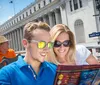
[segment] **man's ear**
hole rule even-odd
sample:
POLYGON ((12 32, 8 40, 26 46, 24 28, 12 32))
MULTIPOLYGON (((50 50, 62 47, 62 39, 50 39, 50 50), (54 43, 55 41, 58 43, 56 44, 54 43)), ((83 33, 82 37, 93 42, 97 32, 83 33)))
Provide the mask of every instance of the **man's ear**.
POLYGON ((26 47, 27 47, 28 43, 29 42, 25 39, 23 39, 22 42, 23 46, 26 47))

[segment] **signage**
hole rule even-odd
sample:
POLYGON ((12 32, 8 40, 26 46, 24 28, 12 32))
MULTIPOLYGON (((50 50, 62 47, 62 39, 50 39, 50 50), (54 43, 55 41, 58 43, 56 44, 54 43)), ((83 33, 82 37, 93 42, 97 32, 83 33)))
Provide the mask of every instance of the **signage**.
POLYGON ((95 37, 99 37, 100 36, 100 32, 94 32, 90 34, 89 33, 89 38, 95 37))

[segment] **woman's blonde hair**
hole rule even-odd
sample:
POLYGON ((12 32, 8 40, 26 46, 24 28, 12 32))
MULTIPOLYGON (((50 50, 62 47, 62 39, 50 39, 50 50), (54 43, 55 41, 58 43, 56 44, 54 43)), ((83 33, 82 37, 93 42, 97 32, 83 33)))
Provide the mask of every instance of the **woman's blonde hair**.
MULTIPOLYGON (((56 25, 50 30, 51 40, 52 42, 56 42, 55 41, 58 36, 59 35, 64 32, 66 32, 69 36, 69 37, 71 44, 67 55, 65 56, 67 56, 66 59, 68 63, 75 63, 75 54, 76 50, 75 43, 74 34, 73 34, 71 30, 70 32, 70 30, 66 25, 62 24, 58 24, 56 25)), ((53 48, 50 53, 51 54, 48 54, 50 58, 48 59, 51 63, 52 62, 56 64, 60 64, 59 63, 56 58, 56 54, 54 53, 53 48)))

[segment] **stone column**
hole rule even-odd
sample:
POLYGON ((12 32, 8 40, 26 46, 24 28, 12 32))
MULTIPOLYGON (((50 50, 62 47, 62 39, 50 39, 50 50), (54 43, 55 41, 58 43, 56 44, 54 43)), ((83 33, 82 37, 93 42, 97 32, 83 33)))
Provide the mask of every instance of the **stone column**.
POLYGON ((19 28, 19 51, 23 50, 22 49, 22 37, 21 32, 21 28, 19 28))
POLYGON ((72 8, 73 11, 74 9, 74 4, 73 0, 71 0, 72 8))
POLYGON ((48 15, 44 15, 43 17, 43 21, 47 23, 47 24, 51 24, 49 23, 49 19, 48 15))
POLYGON ((20 49, 20 32, 18 27, 17 32, 18 43, 17 41, 18 50, 17 51, 21 50, 20 49))
POLYGON ((14 30, 15 34, 14 32, 14 37, 15 49, 17 52, 18 48, 18 39, 17 30, 14 30))
POLYGON ((36 19, 32 20, 35 22, 38 22, 38 20, 36 19))
POLYGON ((55 9, 54 12, 55 12, 56 24, 62 23, 60 11, 60 9, 55 9))
POLYGON ((79 0, 77 0, 78 8, 80 8, 80 5, 79 0))
POLYGON ((63 3, 60 7, 61 15, 62 23, 66 25, 68 25, 68 20, 66 8, 66 3, 64 1, 63 3))
POLYGON ((10 39, 9 37, 10 41, 11 46, 9 47, 13 48, 12 40, 12 36, 10 31, 9 35, 10 33, 10 39))
POLYGON ((48 15, 49 17, 49 22, 51 27, 53 27, 53 20, 52 13, 51 11, 48 15))
MULTIPOLYGON (((20 34, 21 32, 21 42, 23 38, 23 25, 21 28, 20 34)), ((22 50, 26 50, 25 49, 22 44, 22 50)))
POLYGON ((44 15, 43 18, 43 22, 47 22, 46 17, 46 15, 44 15))
POLYGON ((11 42, 10 37, 10 33, 8 33, 8 34, 9 46, 11 49, 11 42))
POLYGON ((40 17, 39 16, 38 21, 43 21, 43 19, 44 18, 40 17))
POLYGON ((11 40, 12 38, 12 45, 14 50, 15 50, 15 46, 14 37, 14 31, 11 32, 11 38, 12 36, 11 40))

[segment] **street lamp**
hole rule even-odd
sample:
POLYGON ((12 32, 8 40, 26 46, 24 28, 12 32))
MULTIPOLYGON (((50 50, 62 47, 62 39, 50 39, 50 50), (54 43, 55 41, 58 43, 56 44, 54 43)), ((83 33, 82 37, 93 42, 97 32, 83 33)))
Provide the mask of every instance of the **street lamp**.
POLYGON ((11 0, 9 3, 13 4, 14 16, 15 14, 15 5, 13 0, 11 0))
MULTIPOLYGON (((100 17, 100 0, 95 0, 96 6, 96 8, 99 12, 98 16, 100 17)), ((99 39, 98 44, 100 44, 100 36, 98 37, 99 39)))
MULTIPOLYGON (((93 0, 94 6, 95 15, 92 16, 95 16, 96 20, 97 29, 97 33, 100 33, 100 23, 99 25, 100 21, 100 0, 93 0)), ((100 44, 100 34, 98 37, 99 42, 98 40, 98 44, 100 44)))
POLYGON ((100 14, 100 0, 95 0, 96 6, 96 8, 99 12, 100 14))
POLYGON ((95 7, 98 12, 99 10, 99 13, 92 16, 100 16, 100 0, 95 0, 95 6, 97 7, 95 7))

